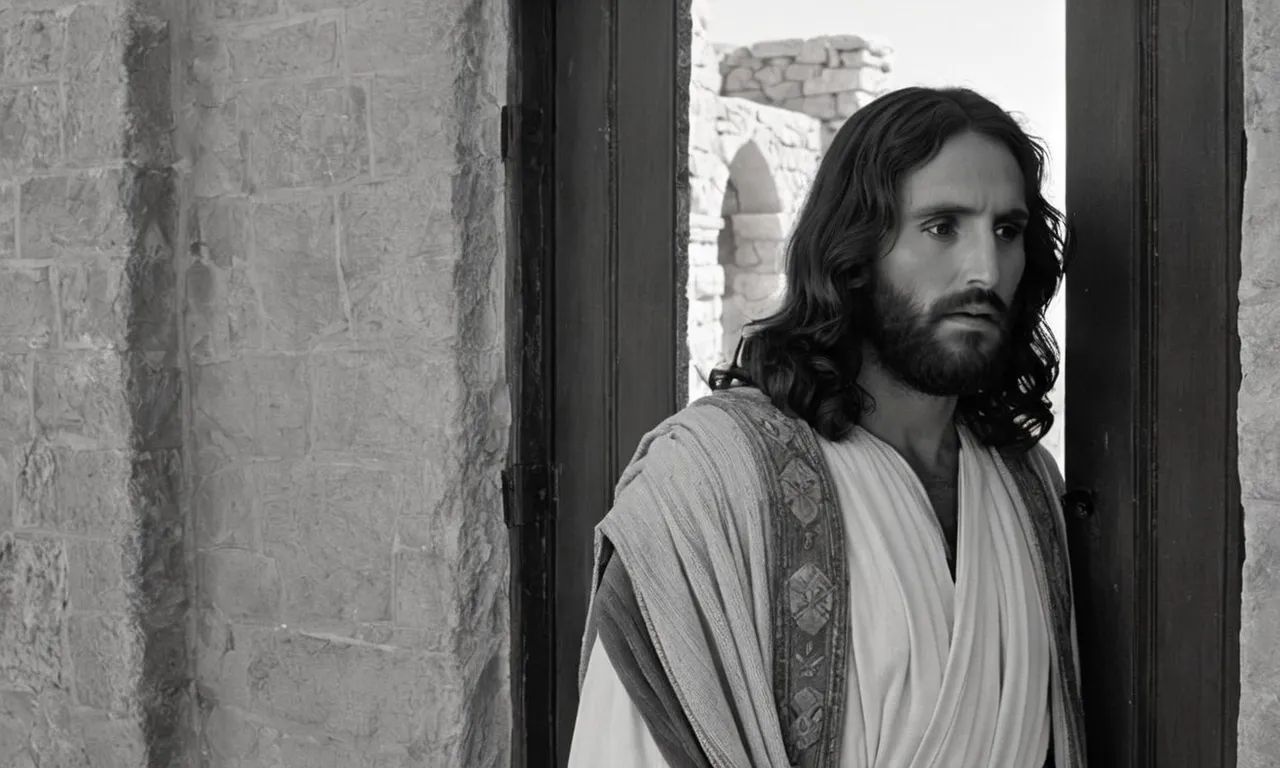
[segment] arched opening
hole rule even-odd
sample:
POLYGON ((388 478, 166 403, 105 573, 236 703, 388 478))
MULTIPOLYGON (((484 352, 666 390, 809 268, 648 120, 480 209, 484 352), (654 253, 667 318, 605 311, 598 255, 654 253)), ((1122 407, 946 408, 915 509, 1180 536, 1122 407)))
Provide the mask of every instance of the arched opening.
POLYGON ((729 175, 721 211, 723 223, 718 243, 719 261, 725 273, 725 286, 722 298, 721 329, 721 355, 724 360, 731 360, 745 325, 752 320, 762 317, 773 310, 782 287, 786 236, 790 217, 785 214, 775 180, 758 146, 753 142, 746 142, 729 165, 729 175))

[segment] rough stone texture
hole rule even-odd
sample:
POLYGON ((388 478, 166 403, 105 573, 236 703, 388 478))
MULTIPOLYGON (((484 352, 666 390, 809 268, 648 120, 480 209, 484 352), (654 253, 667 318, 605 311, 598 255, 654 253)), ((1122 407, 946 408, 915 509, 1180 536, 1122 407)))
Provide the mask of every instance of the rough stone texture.
POLYGON ((499 156, 498 105, 506 97, 506 4, 489 0, 291 0, 206 0, 196 9, 178 97, 191 168, 183 204, 182 317, 191 405, 185 445, 190 459, 196 609, 195 658, 198 752, 209 767, 290 766, 490 766, 508 763, 510 743, 508 566, 498 482, 509 422, 502 329, 504 180, 499 156))
POLYGON ((1244 101, 1248 151, 1243 216, 1239 324, 1242 382, 1238 400, 1239 466, 1244 512, 1246 557, 1243 571, 1241 649, 1241 694, 1238 733, 1238 765, 1242 768, 1273 766, 1280 751, 1280 701, 1275 694, 1280 682, 1280 573, 1280 336, 1280 196, 1280 135, 1275 130, 1280 114, 1280 0, 1244 0, 1244 101))
MULTIPOLYGON (((785 72, 802 64, 769 63, 807 45, 826 46, 826 39, 761 44, 760 50, 714 46, 707 41, 706 26, 713 0, 694 0, 692 21, 688 148, 689 193, 686 336, 689 353, 688 397, 692 400, 708 393, 707 377, 712 369, 731 359, 745 322, 768 313, 783 285, 781 256, 792 218, 802 203, 821 154, 823 124, 813 116, 783 105, 760 103, 752 94, 788 86, 785 72)), ((793 82, 797 98, 802 83, 793 82)))
POLYGON ((808 115, 822 121, 821 146, 824 151, 837 130, 855 111, 886 90, 893 52, 886 43, 853 35, 833 35, 804 40, 788 40, 757 43, 750 47, 727 48, 718 65, 724 78, 721 94, 781 107, 808 115))
POLYGON ((6 5, 0 16, 0 314, 0 725, 0 766, 105 766, 175 765, 189 743, 186 580, 182 556, 181 490, 174 302, 170 84, 171 19, 157 3, 144 7, 122 0, 81 6, 52 0, 6 5))
POLYGON ((504 179, 499 156, 498 105, 506 95, 507 4, 490 0, 196 0, 106 0, 87 5, 38 0, 0 8, 0 766, 126 768, 148 766, 493 766, 508 763, 510 730, 507 546, 497 488, 509 421, 504 365, 504 179))

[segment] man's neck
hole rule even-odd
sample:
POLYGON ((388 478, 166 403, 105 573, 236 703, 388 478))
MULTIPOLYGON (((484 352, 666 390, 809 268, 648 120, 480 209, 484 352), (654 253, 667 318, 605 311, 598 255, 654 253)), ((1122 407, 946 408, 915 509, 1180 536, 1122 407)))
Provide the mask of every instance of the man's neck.
POLYGON ((950 466, 954 461, 959 445, 954 423, 957 398, 929 396, 911 389, 888 373, 871 354, 865 354, 863 365, 858 377, 858 383, 873 399, 875 407, 862 415, 859 425, 896 449, 912 464, 933 469, 950 466))

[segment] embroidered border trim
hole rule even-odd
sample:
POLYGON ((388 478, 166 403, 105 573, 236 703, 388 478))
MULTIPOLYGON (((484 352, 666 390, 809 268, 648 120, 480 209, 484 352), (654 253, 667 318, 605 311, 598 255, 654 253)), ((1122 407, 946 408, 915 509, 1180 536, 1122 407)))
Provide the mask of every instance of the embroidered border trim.
POLYGON ((731 414, 747 437, 764 479, 773 548, 772 618, 774 694, 789 760, 795 768, 839 768, 842 747, 848 643, 849 580, 843 523, 832 477, 811 428, 805 422, 787 417, 759 393, 729 390, 704 400, 731 414))

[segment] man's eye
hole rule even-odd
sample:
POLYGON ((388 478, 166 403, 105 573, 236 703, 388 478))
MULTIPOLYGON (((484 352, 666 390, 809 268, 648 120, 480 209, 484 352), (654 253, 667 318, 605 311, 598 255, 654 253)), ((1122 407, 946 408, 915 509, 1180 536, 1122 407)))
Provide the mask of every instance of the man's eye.
POLYGON ((956 228, 953 222, 944 221, 932 224, 925 229, 926 232, 936 237, 948 237, 953 236, 956 232, 956 228))
POLYGON ((1005 225, 997 228, 997 235, 1008 242, 1012 242, 1022 235, 1023 229, 1015 225, 1005 225))

